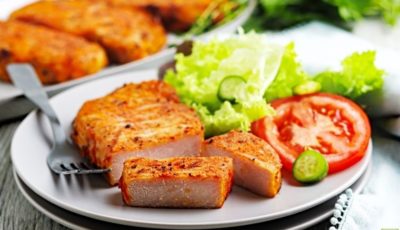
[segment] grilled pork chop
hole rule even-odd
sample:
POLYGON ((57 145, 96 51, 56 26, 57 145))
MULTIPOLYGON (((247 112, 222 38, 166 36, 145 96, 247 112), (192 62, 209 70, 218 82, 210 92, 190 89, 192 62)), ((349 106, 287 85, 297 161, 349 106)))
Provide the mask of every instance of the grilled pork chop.
POLYGON ((124 202, 129 206, 149 207, 197 208, 221 208, 227 196, 231 189, 233 172, 233 168, 232 159, 225 157, 179 157, 160 160, 155 160, 143 158, 135 158, 125 161, 122 176, 120 180, 120 186, 124 202))
POLYGON ((280 189, 281 185, 281 163, 278 155, 270 145, 263 140, 249 133, 236 131, 232 131, 223 135, 213 137, 205 141, 204 151, 201 155, 208 156, 227 156, 233 158, 234 166, 234 172, 235 184, 243 187, 257 194, 268 197, 274 197, 280 189))
POLYGON ((174 89, 162 81, 149 81, 138 84, 129 84, 104 97, 86 102, 81 108, 77 115, 73 124, 74 131, 72 137, 82 153, 90 159, 93 163, 102 168, 111 168, 108 178, 110 185, 117 184, 122 172, 123 163, 127 158, 137 157, 166 158, 176 156, 199 156, 204 133, 201 122, 195 112, 185 105, 180 104, 174 89))
POLYGON ((87 41, 82 38, 49 29, 44 27, 16 21, 10 21, 4 22, 0 21, 0 79, 9 82, 10 79, 6 71, 6 66, 11 63, 29 63, 33 65, 39 78, 43 84, 52 84, 74 79, 97 72, 104 67, 108 63, 105 51, 98 45, 87 41))
POLYGON ((68 0, 56 1, 52 0, 50 1, 39 1, 28 5, 12 13, 11 18, 35 24, 39 24, 57 30, 80 36, 98 43, 105 48, 111 61, 118 63, 125 63, 142 58, 159 51, 166 44, 166 34, 159 20, 144 10, 138 9, 128 9, 110 7, 104 4, 96 4, 89 2, 77 0, 68 0))
POLYGON ((150 11, 155 11, 155 13, 161 15, 164 24, 168 30, 173 31, 183 31, 188 29, 207 8, 211 4, 213 4, 213 0, 146 0, 88 0, 86 1, 99 2, 105 2, 111 6, 115 6, 122 7, 126 9, 135 9, 139 7, 141 8, 150 9, 150 11))

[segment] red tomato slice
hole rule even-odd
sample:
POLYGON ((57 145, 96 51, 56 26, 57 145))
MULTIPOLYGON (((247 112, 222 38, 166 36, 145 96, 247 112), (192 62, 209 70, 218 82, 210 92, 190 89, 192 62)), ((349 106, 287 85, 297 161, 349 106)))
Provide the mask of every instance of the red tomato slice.
POLYGON ((267 141, 279 154, 284 168, 291 170, 294 162, 300 153, 309 148, 316 150, 323 154, 327 160, 329 165, 329 173, 333 173, 348 168, 360 160, 364 155, 368 146, 371 134, 370 124, 366 115, 362 109, 354 102, 341 96, 324 93, 318 93, 302 96, 295 96, 276 100, 272 102, 272 107, 274 107, 277 113, 275 117, 266 117, 252 123, 252 132, 267 141))

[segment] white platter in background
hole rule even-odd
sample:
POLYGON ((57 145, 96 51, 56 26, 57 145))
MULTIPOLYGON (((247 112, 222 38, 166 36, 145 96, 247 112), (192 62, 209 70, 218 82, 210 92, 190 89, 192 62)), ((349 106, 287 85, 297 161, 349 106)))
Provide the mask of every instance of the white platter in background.
MULTIPOLYGON (((124 72, 135 70, 151 68, 155 68, 172 59, 176 50, 175 48, 166 48, 155 54, 137 61, 134 61, 126 64, 110 66, 97 73, 93 74, 77 79, 53 85, 46 86, 45 89, 48 93, 54 94, 73 86, 85 82, 104 77, 108 77, 114 74, 124 72)), ((232 33, 247 20, 253 11, 256 5, 256 0, 249 0, 248 6, 241 14, 231 21, 212 30, 196 37, 196 39, 204 39, 208 37, 223 33, 232 33)), ((6 20, 9 14, 15 10, 34 1, 32 0, 0 0, 0 20, 6 20)), ((0 81, 0 103, 10 100, 23 94, 11 84, 0 81)), ((172 34, 168 34, 168 44, 178 44, 180 39, 172 34)))
MULTIPOLYGON (((198 228, 211 228, 237 226, 267 221, 284 217, 312 208, 334 197, 357 181, 366 169, 372 153, 372 145, 371 143, 364 158, 353 166, 343 171, 329 176, 320 183, 310 186, 301 186, 291 181, 290 176, 285 176, 281 190, 275 198, 269 199, 258 196, 239 188, 235 187, 222 208, 209 210, 195 209, 159 209, 137 208, 128 207, 123 205, 119 189, 115 187, 110 188, 101 176, 72 177, 57 176, 51 173, 46 164, 46 157, 50 151, 51 135, 49 124, 41 114, 35 111, 28 115, 16 131, 11 146, 11 156, 15 170, 26 185, 37 194, 48 201, 64 209, 84 216, 103 221, 125 225, 145 227, 193 229, 198 228)), ((154 70, 139 71, 123 74, 118 74, 111 78, 100 79, 80 85, 65 91, 52 98, 51 102, 66 132, 70 132, 71 123, 82 104, 86 101, 106 94, 128 82, 139 82, 156 78, 158 72, 154 70)))

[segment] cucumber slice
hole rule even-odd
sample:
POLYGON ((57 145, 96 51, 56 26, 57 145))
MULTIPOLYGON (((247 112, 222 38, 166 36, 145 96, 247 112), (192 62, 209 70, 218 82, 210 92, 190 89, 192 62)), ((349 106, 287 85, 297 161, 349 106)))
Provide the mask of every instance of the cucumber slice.
POLYGON ((233 102, 238 95, 239 95, 245 90, 246 82, 242 77, 238 76, 226 76, 222 81, 219 86, 218 92, 218 96, 220 100, 224 101, 225 100, 231 101, 233 102))
POLYGON ((293 168, 293 175, 296 180, 302 183, 314 183, 320 181, 326 177, 328 172, 328 163, 323 155, 313 150, 306 150, 298 156, 294 163, 293 168))

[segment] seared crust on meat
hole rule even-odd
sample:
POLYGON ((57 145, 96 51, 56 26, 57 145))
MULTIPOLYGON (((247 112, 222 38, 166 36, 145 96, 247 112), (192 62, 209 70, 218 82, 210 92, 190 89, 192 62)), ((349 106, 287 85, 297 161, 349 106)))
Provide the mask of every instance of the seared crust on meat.
POLYGON ((161 207, 198 208, 218 208, 222 206, 228 194, 231 190, 233 174, 233 166, 232 159, 225 157, 180 157, 158 160, 143 158, 133 158, 125 161, 122 176, 120 180, 120 186, 124 202, 128 205, 144 207, 161 207))
POLYGON ((209 144, 222 149, 237 153, 240 153, 240 157, 265 164, 272 168, 281 168, 279 156, 273 148, 267 143, 265 141, 250 133, 239 131, 231 131, 223 135, 215 136, 205 141, 206 144, 209 144))
MULTIPOLYGON (((96 165, 103 168, 109 168, 113 166, 115 156, 122 153, 133 152, 138 152, 155 147, 180 140, 189 137, 198 137, 202 142, 204 132, 201 122, 194 111, 185 105, 180 104, 177 96, 173 88, 165 83, 160 81, 149 81, 138 84, 128 84, 104 97, 86 102, 81 108, 74 121, 72 138, 83 154, 87 156, 96 165)), ((109 182, 115 183, 114 179, 109 182)))
POLYGON ((126 84, 121 87, 113 92, 109 94, 107 98, 105 98, 106 101, 110 99, 113 103, 117 99, 132 103, 131 106, 140 105, 149 103, 160 102, 171 102, 180 103, 179 99, 174 88, 167 84, 163 81, 147 81, 139 84, 129 83, 131 84, 126 84))
POLYGON ((58 30, 81 36, 89 40, 97 42, 106 49, 108 55, 111 61, 119 63, 125 63, 142 58, 157 52, 164 47, 166 40, 166 34, 159 20, 144 10, 140 9, 131 9, 127 10, 122 8, 110 7, 104 4, 95 4, 90 2, 75 0, 70 0, 66 1, 39 1, 26 6, 14 12, 11 16, 11 18, 20 20, 31 23, 43 25, 58 30))
POLYGON ((113 6, 117 6, 121 7, 134 9, 138 7, 149 9, 151 11, 155 11, 155 13, 161 15, 164 24, 168 30, 173 31, 183 31, 188 29, 196 20, 207 8, 214 0, 88 0, 94 2, 105 2, 113 6))
POLYGON ((43 84, 52 84, 78 78, 98 71, 107 65, 107 58, 104 50, 98 45, 87 41, 81 38, 68 34, 51 30, 44 27, 16 21, 10 21, 4 22, 0 21, 0 79, 9 82, 10 80, 5 68, 10 63, 29 63, 33 65, 40 79, 43 84))
POLYGON ((278 155, 274 149, 265 141, 250 133, 237 131, 231 131, 223 135, 213 137, 205 141, 204 151, 203 151, 202 155, 207 156, 228 156, 234 158, 235 183, 263 196, 272 197, 276 195, 279 191, 281 186, 281 170, 282 166, 278 155))
MULTIPOLYGON (((225 174, 230 172, 232 165, 232 160, 227 157, 177 157, 175 158, 158 159, 140 158, 132 158, 124 162, 124 178, 125 182, 136 179, 141 179, 168 178, 172 177, 179 178, 184 178, 197 177, 201 178, 226 176, 225 174)), ((231 178, 233 175, 229 175, 231 178)))

